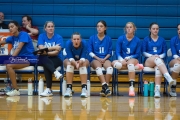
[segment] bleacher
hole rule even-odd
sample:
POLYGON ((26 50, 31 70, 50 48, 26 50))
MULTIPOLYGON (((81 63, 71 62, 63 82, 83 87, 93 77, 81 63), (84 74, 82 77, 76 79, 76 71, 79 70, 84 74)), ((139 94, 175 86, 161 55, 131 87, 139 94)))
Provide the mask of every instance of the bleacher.
POLYGON ((0 11, 4 12, 5 16, 5 19, 17 20, 20 24, 22 19, 21 17, 26 14, 31 16, 33 19, 33 25, 38 26, 40 33, 44 32, 43 27, 45 21, 54 21, 55 25, 55 32, 59 34, 63 37, 65 41, 70 38, 72 33, 76 31, 81 33, 83 39, 88 40, 90 36, 97 33, 96 28, 96 23, 100 20, 105 20, 108 26, 107 33, 113 40, 113 49, 115 49, 116 41, 118 37, 124 33, 123 29, 126 23, 130 21, 135 23, 137 27, 136 36, 142 39, 149 34, 149 24, 152 22, 157 22, 160 27, 159 35, 165 38, 167 42, 167 46, 169 47, 169 41, 173 36, 177 35, 177 29, 176 27, 179 22, 180 24, 180 0, 171 0, 173 1, 165 0, 103 0, 105 1, 99 0, 0 0, 0 11))

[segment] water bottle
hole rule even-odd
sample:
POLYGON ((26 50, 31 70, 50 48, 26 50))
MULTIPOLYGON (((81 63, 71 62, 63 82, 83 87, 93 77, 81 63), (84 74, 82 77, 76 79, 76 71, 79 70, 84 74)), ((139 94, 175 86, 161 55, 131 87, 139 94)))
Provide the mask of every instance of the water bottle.
POLYGON ((40 76, 39 84, 38 89, 38 95, 39 95, 43 92, 44 88, 44 82, 42 77, 40 76))
POLYGON ((91 92, 90 88, 91 84, 90 86, 90 80, 87 80, 87 88, 88 96, 90 96, 90 90, 91 92))
POLYGON ((144 81, 144 96, 147 97, 148 95, 148 82, 146 81, 144 81))
POLYGON ((28 81, 28 95, 33 95, 33 88, 32 85, 33 87, 32 82, 32 78, 29 78, 28 81))
POLYGON ((63 79, 62 88, 62 95, 64 96, 66 89, 66 80, 63 79))
POLYGON ((150 82, 150 86, 149 90, 150 92, 150 96, 153 97, 154 95, 154 82, 150 82))

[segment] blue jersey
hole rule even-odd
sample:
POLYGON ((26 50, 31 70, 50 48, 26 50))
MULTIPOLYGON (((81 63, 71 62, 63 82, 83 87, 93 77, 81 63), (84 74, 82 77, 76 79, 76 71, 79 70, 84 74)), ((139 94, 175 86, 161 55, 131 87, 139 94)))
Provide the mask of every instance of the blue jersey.
MULTIPOLYGON (((43 33, 39 35, 38 40, 38 44, 36 45, 40 46, 38 45, 43 45, 43 46, 48 48, 49 47, 56 46, 58 43, 61 47, 62 50, 64 46, 63 42, 63 39, 60 35, 56 34, 55 33, 51 39, 48 38, 46 33, 43 33)), ((58 57, 61 58, 61 53, 60 54, 59 52, 58 57)))
POLYGON ((179 36, 173 36, 175 37, 171 38, 170 45, 172 53, 172 58, 175 54, 176 55, 180 56, 180 40, 179 36))
POLYGON ((87 45, 85 40, 82 40, 79 48, 75 48, 73 45, 72 40, 68 40, 66 43, 66 51, 67 55, 66 58, 68 59, 73 58, 76 60, 74 61, 79 60, 82 58, 87 59, 87 45))
POLYGON ((139 56, 141 51, 141 42, 139 38, 135 36, 133 37, 131 41, 128 41, 126 37, 126 35, 123 35, 119 37, 116 45, 116 56, 118 59, 119 60, 126 58, 124 57, 129 57, 138 59, 139 56))
MULTIPOLYGON (((165 39, 159 36, 157 41, 154 41, 148 36, 144 38, 143 42, 143 46, 142 50, 143 54, 145 53, 153 55, 163 55, 165 57, 167 50, 166 42, 165 39)), ((146 55, 145 57, 147 57, 146 55)), ((163 58, 162 56, 161 58, 163 58)))
POLYGON ((19 32, 18 36, 11 36, 6 39, 6 43, 11 43, 13 46, 14 51, 18 46, 20 42, 21 42, 25 43, 17 56, 34 56, 33 53, 34 49, 31 38, 30 37, 26 32, 20 31, 22 32, 19 32))
POLYGON ((90 37, 89 41, 89 45, 87 46, 89 46, 88 50, 90 54, 91 52, 93 53, 98 57, 103 59, 104 58, 109 54, 111 55, 112 53, 112 41, 110 37, 106 35, 105 36, 103 39, 104 40, 99 40, 98 36, 96 35, 94 35, 90 37))

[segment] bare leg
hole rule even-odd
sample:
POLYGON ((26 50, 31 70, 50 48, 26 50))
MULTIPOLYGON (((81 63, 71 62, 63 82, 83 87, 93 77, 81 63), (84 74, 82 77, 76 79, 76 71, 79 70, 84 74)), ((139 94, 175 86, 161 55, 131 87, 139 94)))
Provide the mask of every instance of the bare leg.
POLYGON ((106 70, 107 74, 106 72, 105 79, 107 84, 109 84, 111 77, 112 79, 112 74, 108 73, 107 68, 110 67, 111 67, 113 73, 113 68, 111 66, 111 62, 108 60, 107 59, 103 65, 106 70))

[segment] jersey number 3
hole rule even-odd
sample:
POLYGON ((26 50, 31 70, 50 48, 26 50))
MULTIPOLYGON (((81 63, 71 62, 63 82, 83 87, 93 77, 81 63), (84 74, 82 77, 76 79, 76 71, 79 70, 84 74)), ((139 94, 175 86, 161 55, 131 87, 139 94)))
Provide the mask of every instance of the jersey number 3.
POLYGON ((104 47, 99 47, 99 53, 104 53, 104 47))

